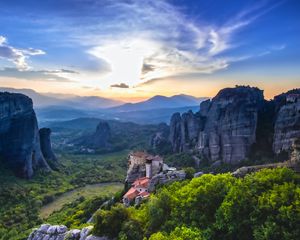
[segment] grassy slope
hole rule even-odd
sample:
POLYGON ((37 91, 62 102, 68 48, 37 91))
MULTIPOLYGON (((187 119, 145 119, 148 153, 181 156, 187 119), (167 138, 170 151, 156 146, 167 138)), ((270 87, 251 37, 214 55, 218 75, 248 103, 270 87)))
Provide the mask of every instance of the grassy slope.
MULTIPOLYGON (((96 197, 103 196, 113 196, 116 192, 120 191, 124 188, 124 184, 120 183, 101 183, 99 184, 90 184, 83 187, 77 188, 71 191, 69 191, 56 198, 55 200, 43 206, 40 211, 40 217, 43 219, 47 219, 51 214, 55 212, 59 212, 63 207, 66 204, 72 203, 74 200, 83 197, 86 199, 92 199, 96 197)), ((59 224, 61 223, 56 223, 59 224)))

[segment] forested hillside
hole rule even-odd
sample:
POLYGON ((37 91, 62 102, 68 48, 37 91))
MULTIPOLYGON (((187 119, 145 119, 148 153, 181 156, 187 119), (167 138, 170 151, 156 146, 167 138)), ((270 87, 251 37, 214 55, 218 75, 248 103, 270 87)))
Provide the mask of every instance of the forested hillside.
POLYGON ((151 197, 149 201, 138 207, 125 208, 121 205, 115 205, 109 210, 101 210, 96 214, 95 234, 108 236, 114 238, 132 240, 137 240, 146 238, 152 240, 165 240, 169 239, 182 240, 215 240, 219 239, 226 240, 238 239, 243 240, 269 240, 279 239, 294 240, 299 239, 300 233, 300 176, 285 167, 272 170, 265 170, 249 175, 244 178, 235 178, 229 174, 206 175, 182 182, 177 182, 159 189, 156 194, 151 197))

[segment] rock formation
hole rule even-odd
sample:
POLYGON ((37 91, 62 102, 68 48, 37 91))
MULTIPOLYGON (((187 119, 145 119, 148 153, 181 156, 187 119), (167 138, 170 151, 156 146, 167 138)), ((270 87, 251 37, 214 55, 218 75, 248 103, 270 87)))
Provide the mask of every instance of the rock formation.
POLYGON ((97 126, 96 129, 95 133, 94 133, 91 135, 83 137, 80 138, 75 140, 74 143, 77 145, 79 145, 94 149, 101 149, 110 150, 111 146, 112 147, 110 142, 111 138, 111 129, 108 123, 108 122, 101 120, 97 126))
POLYGON ((202 130, 200 130, 198 140, 198 150, 213 162, 221 159, 224 163, 235 164, 245 159, 249 151, 251 146, 256 140, 256 131, 258 112, 264 100, 262 91, 256 88, 244 87, 239 87, 235 88, 222 89, 212 100, 208 106, 208 102, 204 103, 204 112, 202 114, 200 105, 200 115, 206 120, 202 130))
POLYGON ((158 155, 154 156, 145 152, 137 151, 139 152, 131 152, 128 156, 128 167, 127 174, 125 182, 130 185, 136 180, 143 177, 147 177, 146 176, 150 178, 154 175, 159 173, 162 169, 163 165, 163 159, 158 155), (149 166, 148 171, 148 176, 147 173, 147 168, 146 164, 147 165, 149 166))
POLYGON ((274 129, 274 134, 273 149, 276 154, 278 154, 283 151, 288 151, 290 150, 295 139, 300 139, 300 89, 296 89, 280 95, 275 97, 276 109, 277 110, 274 129))
POLYGON ((52 150, 50 135, 51 135, 51 129, 47 128, 41 128, 39 131, 40 141, 40 145, 42 153, 45 159, 49 164, 52 168, 57 165, 57 159, 55 155, 52 150))
POLYGON ((163 123, 158 125, 158 131, 154 134, 152 136, 150 140, 150 145, 151 149, 155 150, 155 151, 159 152, 163 151, 163 148, 168 145, 169 145, 168 139, 169 133, 169 128, 167 124, 163 123))
POLYGON ((136 179, 147 176, 146 175, 146 159, 148 155, 147 153, 143 152, 133 152, 128 155, 128 167, 127 174, 125 182, 129 184, 132 184, 136 179))
POLYGON ((185 151, 191 148, 191 146, 195 145, 197 141, 198 134, 200 125, 200 119, 195 115, 194 115, 192 111, 188 111, 190 112, 184 113, 183 113, 181 117, 179 113, 176 113, 172 116, 170 126, 170 140, 172 144, 174 152, 178 152, 185 151))
POLYGON ((0 154, 2 161, 20 177, 30 178, 33 175, 34 169, 41 168, 50 169, 42 154, 40 147, 40 141, 37 121, 33 106, 32 100, 28 97, 22 94, 10 93, 5 92, 0 94, 0 154))
POLYGON ((300 138, 297 138, 297 139, 293 141, 291 155, 289 160, 283 162, 277 163, 267 164, 252 166, 246 166, 239 168, 231 174, 234 176, 237 177, 243 177, 250 173, 259 171, 266 168, 271 169, 280 167, 284 167, 289 168, 293 170, 297 173, 300 173, 300 138))
POLYGON ((62 240, 66 239, 71 240, 110 240, 106 237, 98 237, 91 235, 92 227, 86 227, 81 230, 76 229, 68 230, 66 226, 62 225, 54 225, 52 226, 48 224, 42 224, 38 229, 34 229, 30 235, 27 240, 62 240))
POLYGON ((200 106, 200 111, 194 114, 191 111, 183 114, 175 113, 172 117, 170 123, 170 131, 169 140, 172 146, 174 152, 190 151, 188 150, 196 151, 202 156, 210 160, 211 164, 224 162, 222 163, 236 164, 248 157, 251 148, 270 154, 279 154, 285 151, 290 153, 294 140, 300 138, 300 89, 294 89, 283 94, 277 96, 271 101, 264 100, 262 91, 257 88, 242 86, 238 86, 235 88, 227 88, 220 91, 213 99, 202 102, 200 106))
POLYGON ((96 131, 92 139, 92 145, 96 148, 105 148, 110 147, 110 143, 109 142, 111 138, 111 132, 109 124, 105 121, 100 121, 98 125, 97 126, 96 131))
POLYGON ((182 132, 181 127, 181 117, 180 113, 174 113, 171 118, 170 125, 170 135, 169 139, 171 143, 173 151, 174 152, 181 152, 183 147, 181 144, 182 141, 180 140, 182 139, 181 132, 182 132))
POLYGON ((251 145, 255 142, 256 136, 257 117, 259 109, 264 101, 263 96, 263 92, 257 88, 245 87, 238 87, 234 88, 229 88, 221 90, 212 100, 208 100, 201 103, 199 112, 194 115, 191 111, 180 116, 179 112, 172 116, 170 126, 170 139, 174 152, 179 152, 191 149, 196 149, 204 156, 214 162, 221 160, 226 163, 233 164, 245 159, 249 150, 251 145))

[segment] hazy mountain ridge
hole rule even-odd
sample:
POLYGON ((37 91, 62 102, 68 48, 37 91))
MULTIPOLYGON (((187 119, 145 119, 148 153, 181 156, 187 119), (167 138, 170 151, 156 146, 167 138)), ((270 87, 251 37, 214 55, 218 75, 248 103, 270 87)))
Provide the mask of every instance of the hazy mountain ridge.
POLYGON ((85 96, 67 95, 53 94, 43 93, 39 93, 31 89, 24 89, 4 88, 0 88, 0 92, 4 92, 21 93, 26 95, 30 97, 33 101, 34 107, 39 108, 43 108, 56 106, 65 107, 70 107, 80 109, 87 109, 108 108, 117 106, 123 104, 124 102, 112 99, 102 97, 94 96, 85 96))
POLYGON ((106 119, 113 119, 123 121, 130 121, 141 124, 151 124, 163 122, 168 123, 171 115, 175 112, 185 112, 189 110, 197 111, 201 102, 207 99, 206 97, 197 98, 189 95, 182 94, 169 97, 158 95, 147 100, 136 103, 125 103, 121 101, 95 96, 78 96, 70 94, 48 93, 39 93, 31 89, 0 88, 0 91, 18 93, 22 93, 30 97, 33 101, 34 106, 39 122, 50 121, 68 120, 85 117, 92 117, 106 119))
POLYGON ((34 106, 40 108, 51 107, 55 106, 56 107, 70 107, 80 109, 107 109, 111 111, 134 111, 154 109, 163 108, 176 108, 190 106, 195 106, 200 104, 204 100, 208 99, 208 97, 200 97, 198 98, 193 96, 182 94, 176 95, 169 97, 158 95, 152 97, 144 101, 139 102, 135 103, 125 103, 122 101, 109 98, 102 97, 96 96, 79 96, 71 94, 47 93, 40 93, 35 91, 31 89, 25 89, 8 88, 0 87, 0 91, 3 92, 21 93, 27 95, 33 100, 34 106))
POLYGON ((195 112, 199 110, 199 106, 189 106, 178 108, 165 108, 145 110, 141 111, 121 112, 114 112, 106 111, 102 109, 97 111, 95 110, 91 110, 77 109, 69 107, 51 106, 46 108, 36 109, 36 112, 39 122, 55 121, 70 120, 84 117, 93 118, 100 118, 108 120, 111 119, 122 121, 124 122, 129 121, 141 124, 155 124, 163 122, 169 123, 169 120, 173 113, 178 112, 182 113, 191 110, 195 112))
POLYGON ((123 105, 112 108, 109 109, 113 111, 125 112, 156 109, 171 108, 177 108, 189 106, 197 106, 204 100, 209 99, 206 97, 197 98, 189 95, 179 94, 181 95, 176 95, 169 97, 158 95, 155 96, 147 100, 141 102, 135 103, 127 103, 123 105))

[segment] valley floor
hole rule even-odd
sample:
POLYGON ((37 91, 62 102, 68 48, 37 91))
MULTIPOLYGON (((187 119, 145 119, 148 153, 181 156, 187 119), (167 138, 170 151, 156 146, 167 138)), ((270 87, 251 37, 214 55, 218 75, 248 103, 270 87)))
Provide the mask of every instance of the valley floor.
POLYGON ((33 179, 27 180, 17 178, 9 171, 0 165, 0 240, 19 240, 26 239, 32 228, 37 226, 42 223, 44 219, 54 224, 62 223, 74 227, 78 226, 86 222, 101 203, 112 197, 115 193, 122 190, 122 183, 126 175, 127 159, 128 150, 119 152, 101 155, 57 154, 60 162, 59 171, 52 171, 51 173, 39 172, 35 175, 33 179), (70 214, 71 209, 76 209, 77 212, 70 214), (70 220, 71 214, 73 218, 70 220))
POLYGON ((107 183, 89 184, 83 187, 77 188, 73 190, 64 193, 58 197, 48 204, 44 205, 40 210, 40 218, 42 219, 46 219, 53 213, 61 210, 64 205, 73 202, 75 199, 79 199, 80 197, 89 198, 95 198, 103 195, 107 196, 107 195, 111 196, 115 194, 116 192, 120 191, 124 188, 124 184, 116 182, 111 182, 113 183, 107 183))

